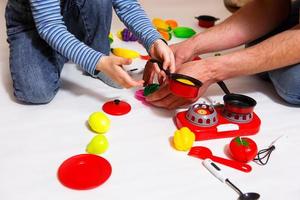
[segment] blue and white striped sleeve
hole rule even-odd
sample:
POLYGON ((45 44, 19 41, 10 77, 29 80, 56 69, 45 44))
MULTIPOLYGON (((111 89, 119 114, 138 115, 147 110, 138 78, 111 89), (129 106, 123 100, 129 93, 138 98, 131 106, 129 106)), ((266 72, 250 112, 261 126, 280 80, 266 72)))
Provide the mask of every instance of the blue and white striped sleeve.
POLYGON ((150 48, 155 40, 160 39, 162 39, 160 35, 152 25, 144 10, 141 7, 137 0, 112 0, 113 6, 116 12, 116 13, 120 19, 139 39, 148 52, 149 52, 150 48))
POLYGON ((103 54, 94 50, 78 40, 75 36, 68 31, 63 21, 63 18, 61 14, 60 0, 30 0, 31 7, 33 16, 39 35, 53 48, 61 54, 75 63, 79 65, 86 71, 91 74, 94 74, 96 67, 97 62, 103 54))

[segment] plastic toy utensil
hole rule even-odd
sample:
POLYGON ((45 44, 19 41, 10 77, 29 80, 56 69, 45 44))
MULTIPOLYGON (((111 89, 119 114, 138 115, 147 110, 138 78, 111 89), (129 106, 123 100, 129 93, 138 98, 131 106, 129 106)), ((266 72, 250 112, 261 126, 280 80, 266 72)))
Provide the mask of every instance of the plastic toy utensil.
POLYGON ((210 159, 205 159, 203 162, 204 167, 209 170, 209 172, 213 175, 223 183, 225 183, 236 191, 239 195, 239 196, 238 200, 256 200, 260 198, 260 195, 257 193, 252 192, 248 193, 244 193, 227 178, 221 173, 221 169, 210 159))
POLYGON ((102 184, 110 177, 112 170, 110 163, 105 159, 99 156, 91 154, 81 154, 69 158, 62 163, 59 168, 57 174, 59 181, 65 186, 72 189, 81 190, 85 190, 94 188, 102 184))
POLYGON ((202 159, 206 159, 209 158, 214 161, 232 168, 237 169, 244 172, 250 172, 252 169, 250 165, 232 160, 227 159, 219 157, 213 155, 210 149, 202 146, 194 146, 196 147, 192 147, 189 152, 188 155, 202 159))
POLYGON ((120 99, 115 99, 115 100, 107 102, 102 106, 103 111, 108 114, 115 115, 124 115, 131 111, 131 107, 127 102, 119 100, 120 99))
POLYGON ((177 38, 189 38, 196 34, 196 33, 192 28, 186 27, 178 27, 173 30, 174 34, 177 38))

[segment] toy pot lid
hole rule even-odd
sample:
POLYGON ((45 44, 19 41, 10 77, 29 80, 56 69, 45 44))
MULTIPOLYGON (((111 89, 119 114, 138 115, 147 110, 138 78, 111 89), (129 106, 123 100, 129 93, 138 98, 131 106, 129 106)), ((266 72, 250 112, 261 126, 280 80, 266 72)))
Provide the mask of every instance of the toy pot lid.
POLYGON ((115 99, 115 100, 107 102, 102 106, 103 111, 108 114, 115 115, 124 115, 130 112, 131 108, 130 104, 127 103, 127 102, 119 100, 120 99, 115 99))

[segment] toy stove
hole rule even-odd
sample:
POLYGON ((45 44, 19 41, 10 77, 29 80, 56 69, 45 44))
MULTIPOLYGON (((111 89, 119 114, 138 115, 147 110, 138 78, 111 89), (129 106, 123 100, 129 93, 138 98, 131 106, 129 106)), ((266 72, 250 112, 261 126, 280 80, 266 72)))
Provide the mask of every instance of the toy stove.
POLYGON ((228 111, 224 105, 220 104, 214 106, 202 103, 193 105, 186 111, 177 113, 176 117, 176 124, 178 128, 187 127, 194 132, 197 140, 205 140, 223 138, 241 136, 252 135, 256 134, 259 130, 261 122, 258 116, 254 112, 246 113, 235 113, 228 111))

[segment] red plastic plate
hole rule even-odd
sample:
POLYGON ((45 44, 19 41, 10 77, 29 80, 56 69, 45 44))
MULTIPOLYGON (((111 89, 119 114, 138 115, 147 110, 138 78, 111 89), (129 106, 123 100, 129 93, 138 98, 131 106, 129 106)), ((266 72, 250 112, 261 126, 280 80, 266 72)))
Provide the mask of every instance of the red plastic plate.
POLYGON ((85 190, 94 188, 99 186, 102 184, 110 177, 112 170, 110 163, 105 159, 99 156, 91 154, 81 154, 72 157, 64 161, 59 168, 57 173, 59 181, 65 186, 72 189, 81 190, 85 190))

